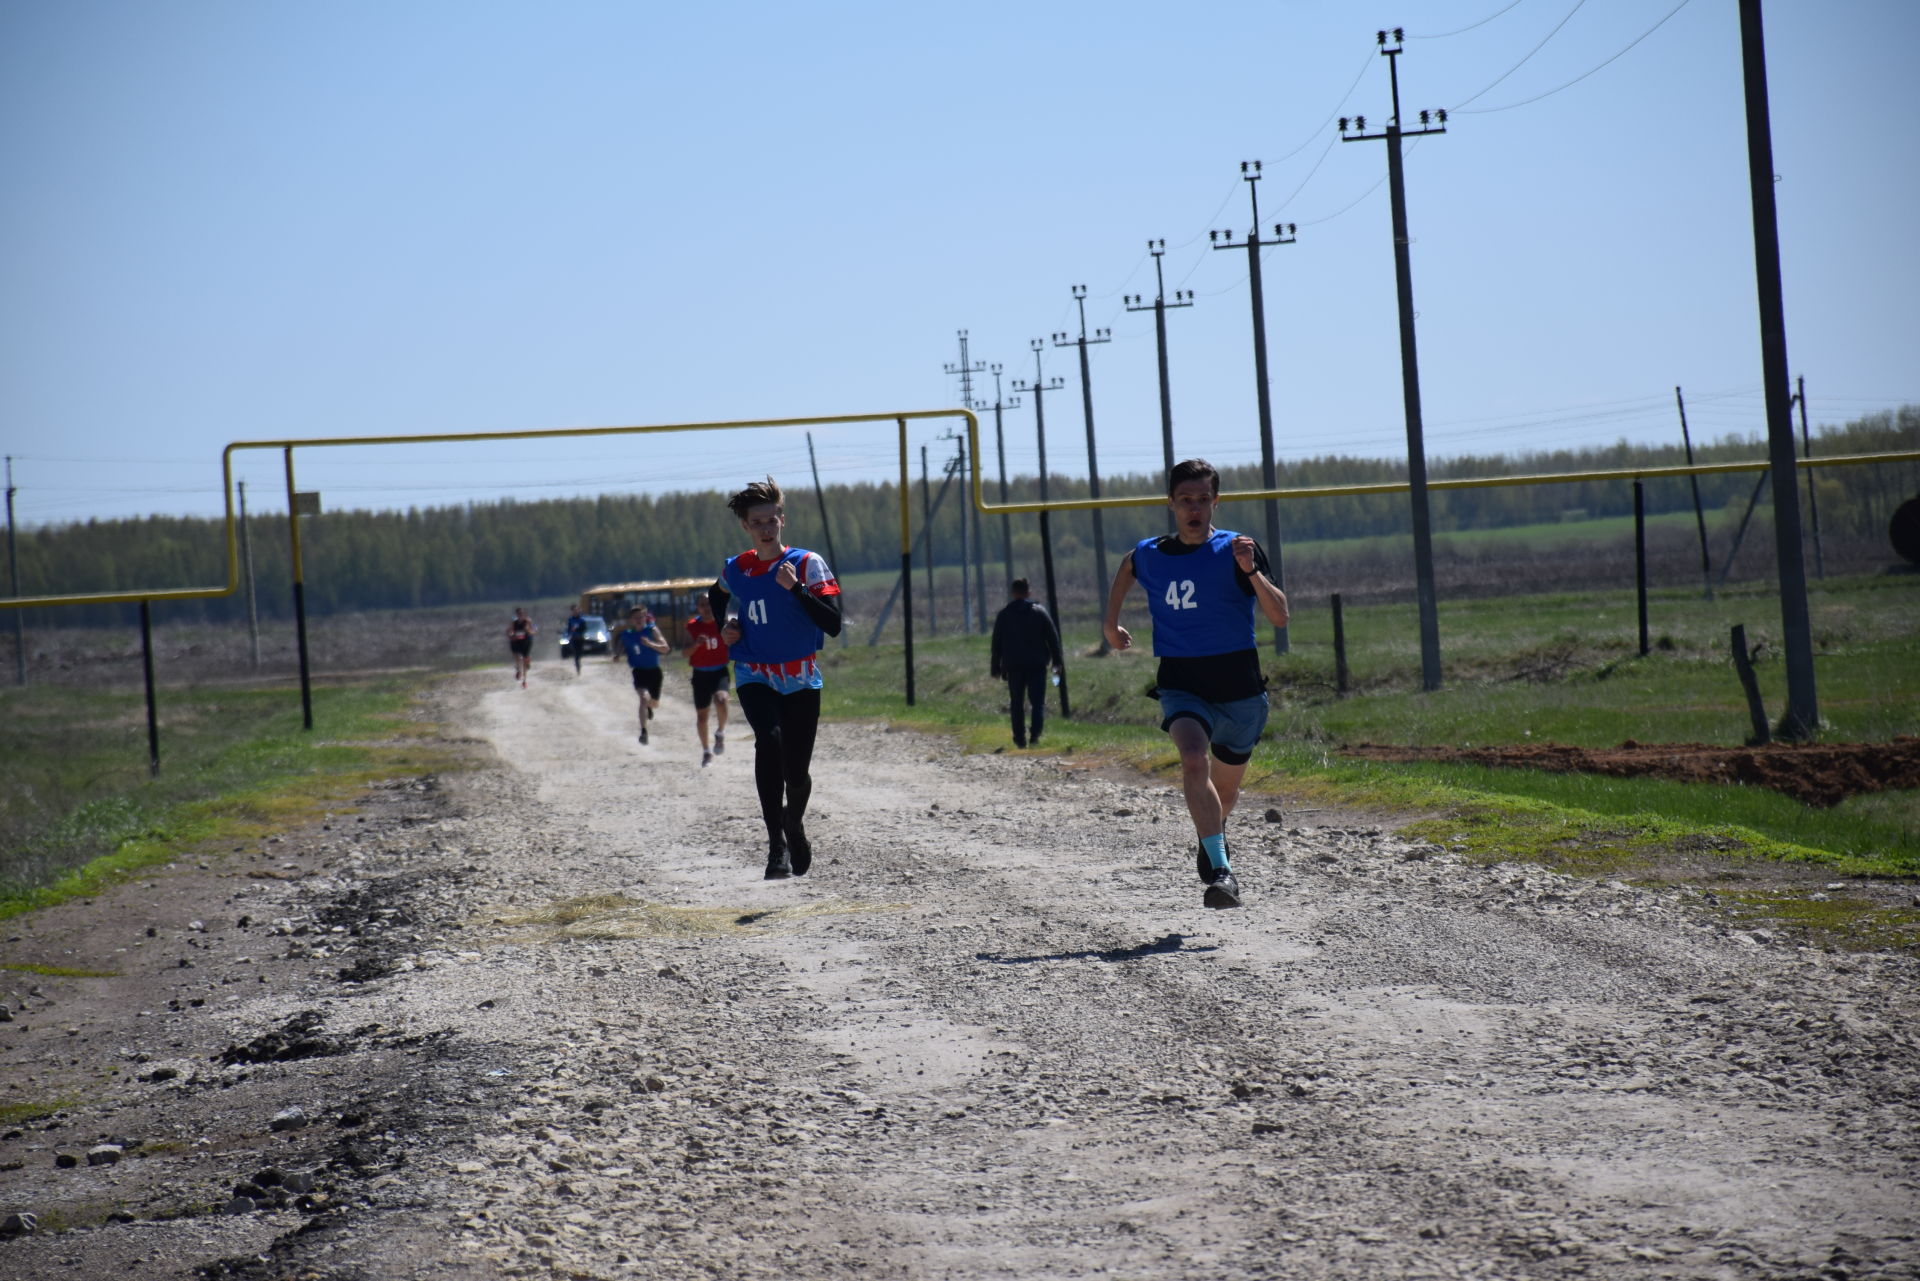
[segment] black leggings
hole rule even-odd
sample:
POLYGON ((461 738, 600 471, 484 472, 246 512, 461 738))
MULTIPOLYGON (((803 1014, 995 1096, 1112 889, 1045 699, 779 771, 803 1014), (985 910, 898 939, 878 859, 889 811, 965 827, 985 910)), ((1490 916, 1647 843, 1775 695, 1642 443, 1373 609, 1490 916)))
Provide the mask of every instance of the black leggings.
POLYGON ((783 694, 760 682, 740 684, 734 694, 755 735, 755 783, 770 843, 786 843, 789 833, 804 837, 803 820, 811 792, 810 763, 816 736, 820 705, 820 691, 815 689, 783 694))

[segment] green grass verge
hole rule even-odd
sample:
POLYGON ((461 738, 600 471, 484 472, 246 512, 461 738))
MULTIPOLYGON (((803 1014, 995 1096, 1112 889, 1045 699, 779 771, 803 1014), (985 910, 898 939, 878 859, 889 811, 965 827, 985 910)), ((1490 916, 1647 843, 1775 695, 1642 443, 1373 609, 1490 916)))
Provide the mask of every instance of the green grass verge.
POLYGON ((103 978, 118 977, 118 971, 109 971, 27 963, 0 963, 0 971, 29 973, 45 977, 103 978))
POLYGON ((37 686, 0 695, 0 849, 0 919, 94 892, 143 868, 168 862, 208 842, 257 839, 350 798, 376 778, 448 766, 446 755, 419 741, 423 730, 405 717, 417 683, 391 679, 331 686, 316 701, 316 729, 303 731, 297 692, 288 688, 163 690, 160 699, 162 770, 148 777, 143 695, 37 686))
POLYGON ((78 1095, 59 1095, 51 1098, 0 1103, 0 1126, 14 1126, 48 1118, 77 1105, 80 1100, 78 1095))
MULTIPOLYGON (((1330 620, 1321 611, 1294 617, 1290 653, 1265 662, 1276 698, 1267 736, 1250 762, 1249 792, 1284 794, 1302 804, 1391 811, 1417 816, 1410 830, 1486 859, 1522 859, 1615 876, 1687 852, 1821 864, 1844 876, 1920 876, 1920 792, 1880 792, 1819 811, 1765 789, 1433 763, 1387 765, 1341 757, 1339 743, 1486 745, 1550 741, 1604 749, 1624 742, 1701 741, 1737 748, 1748 731, 1745 705, 1726 654, 1728 628, 1746 622, 1750 640, 1769 646, 1778 632, 1778 601, 1756 589, 1724 593, 1711 604, 1683 591, 1655 596, 1654 651, 1639 657, 1632 594, 1603 592, 1448 602, 1441 613, 1447 687, 1431 694, 1420 691, 1417 622, 1412 605, 1351 608, 1345 618, 1356 694, 1334 697, 1330 620)), ((1816 588, 1813 607, 1824 738, 1875 742, 1920 731, 1920 575, 1827 580, 1816 588)), ((832 645, 826 655, 826 714, 844 718, 881 718, 954 735, 967 751, 1007 747, 1003 684, 988 678, 985 638, 944 636, 917 643, 916 707, 901 707, 901 650, 832 645)), ((1068 631, 1071 719, 1050 721, 1046 751, 1086 753, 1167 776, 1177 764, 1145 691, 1154 670, 1144 604, 1135 596, 1125 618, 1137 644, 1129 653, 1092 657, 1097 636, 1068 631)), ((1762 691, 1775 713, 1784 705, 1784 674, 1777 647, 1761 649, 1762 691)))

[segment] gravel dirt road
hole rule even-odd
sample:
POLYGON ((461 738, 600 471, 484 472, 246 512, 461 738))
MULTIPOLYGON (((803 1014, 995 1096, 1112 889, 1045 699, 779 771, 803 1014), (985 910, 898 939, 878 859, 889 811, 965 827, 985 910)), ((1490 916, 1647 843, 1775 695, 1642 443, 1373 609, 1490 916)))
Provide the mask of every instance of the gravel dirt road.
POLYGON ((1367 820, 1246 803, 1231 829, 1246 909, 1202 910, 1185 815, 1169 785, 1038 754, 960 756, 941 739, 856 725, 826 726, 816 759, 813 875, 765 883, 746 727, 702 770, 683 683, 673 681, 650 747, 637 745, 625 672, 541 665, 525 692, 490 670, 443 682, 429 711, 475 767, 381 789, 326 823, 6 925, 5 962, 113 971, 113 978, 9 973, 0 1102, 63 1101, 0 1139, 0 1214, 36 1213, 40 1228, 0 1241, 0 1277, 573 1278, 1890 1278, 1920 1275, 1920 1054, 1912 957, 1822 952, 1726 925, 1703 895, 1580 881, 1521 866, 1477 867, 1367 820))

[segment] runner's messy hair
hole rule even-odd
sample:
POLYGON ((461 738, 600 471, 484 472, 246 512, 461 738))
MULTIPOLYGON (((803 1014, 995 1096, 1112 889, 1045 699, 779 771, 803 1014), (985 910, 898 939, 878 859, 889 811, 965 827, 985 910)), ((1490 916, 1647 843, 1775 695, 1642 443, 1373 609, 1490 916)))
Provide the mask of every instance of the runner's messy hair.
POLYGON ((1189 481, 1202 480, 1210 482, 1213 494, 1217 497, 1220 491, 1220 482, 1217 470, 1205 459, 1193 458, 1177 463, 1168 473, 1167 492, 1170 497, 1178 486, 1189 481))
POLYGON ((777 506, 783 506, 783 490, 770 475, 763 480, 752 482, 728 499, 727 506, 737 519, 744 521, 750 508, 771 504, 777 506))

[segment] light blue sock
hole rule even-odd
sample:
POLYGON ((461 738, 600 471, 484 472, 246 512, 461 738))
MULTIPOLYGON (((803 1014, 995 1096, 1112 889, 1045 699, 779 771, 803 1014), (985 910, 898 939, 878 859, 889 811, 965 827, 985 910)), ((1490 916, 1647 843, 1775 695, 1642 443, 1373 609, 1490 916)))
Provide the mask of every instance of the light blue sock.
POLYGON ((1202 837, 1200 843, 1214 868, 1223 869, 1228 867, 1228 856, 1223 832, 1212 836, 1202 837))

